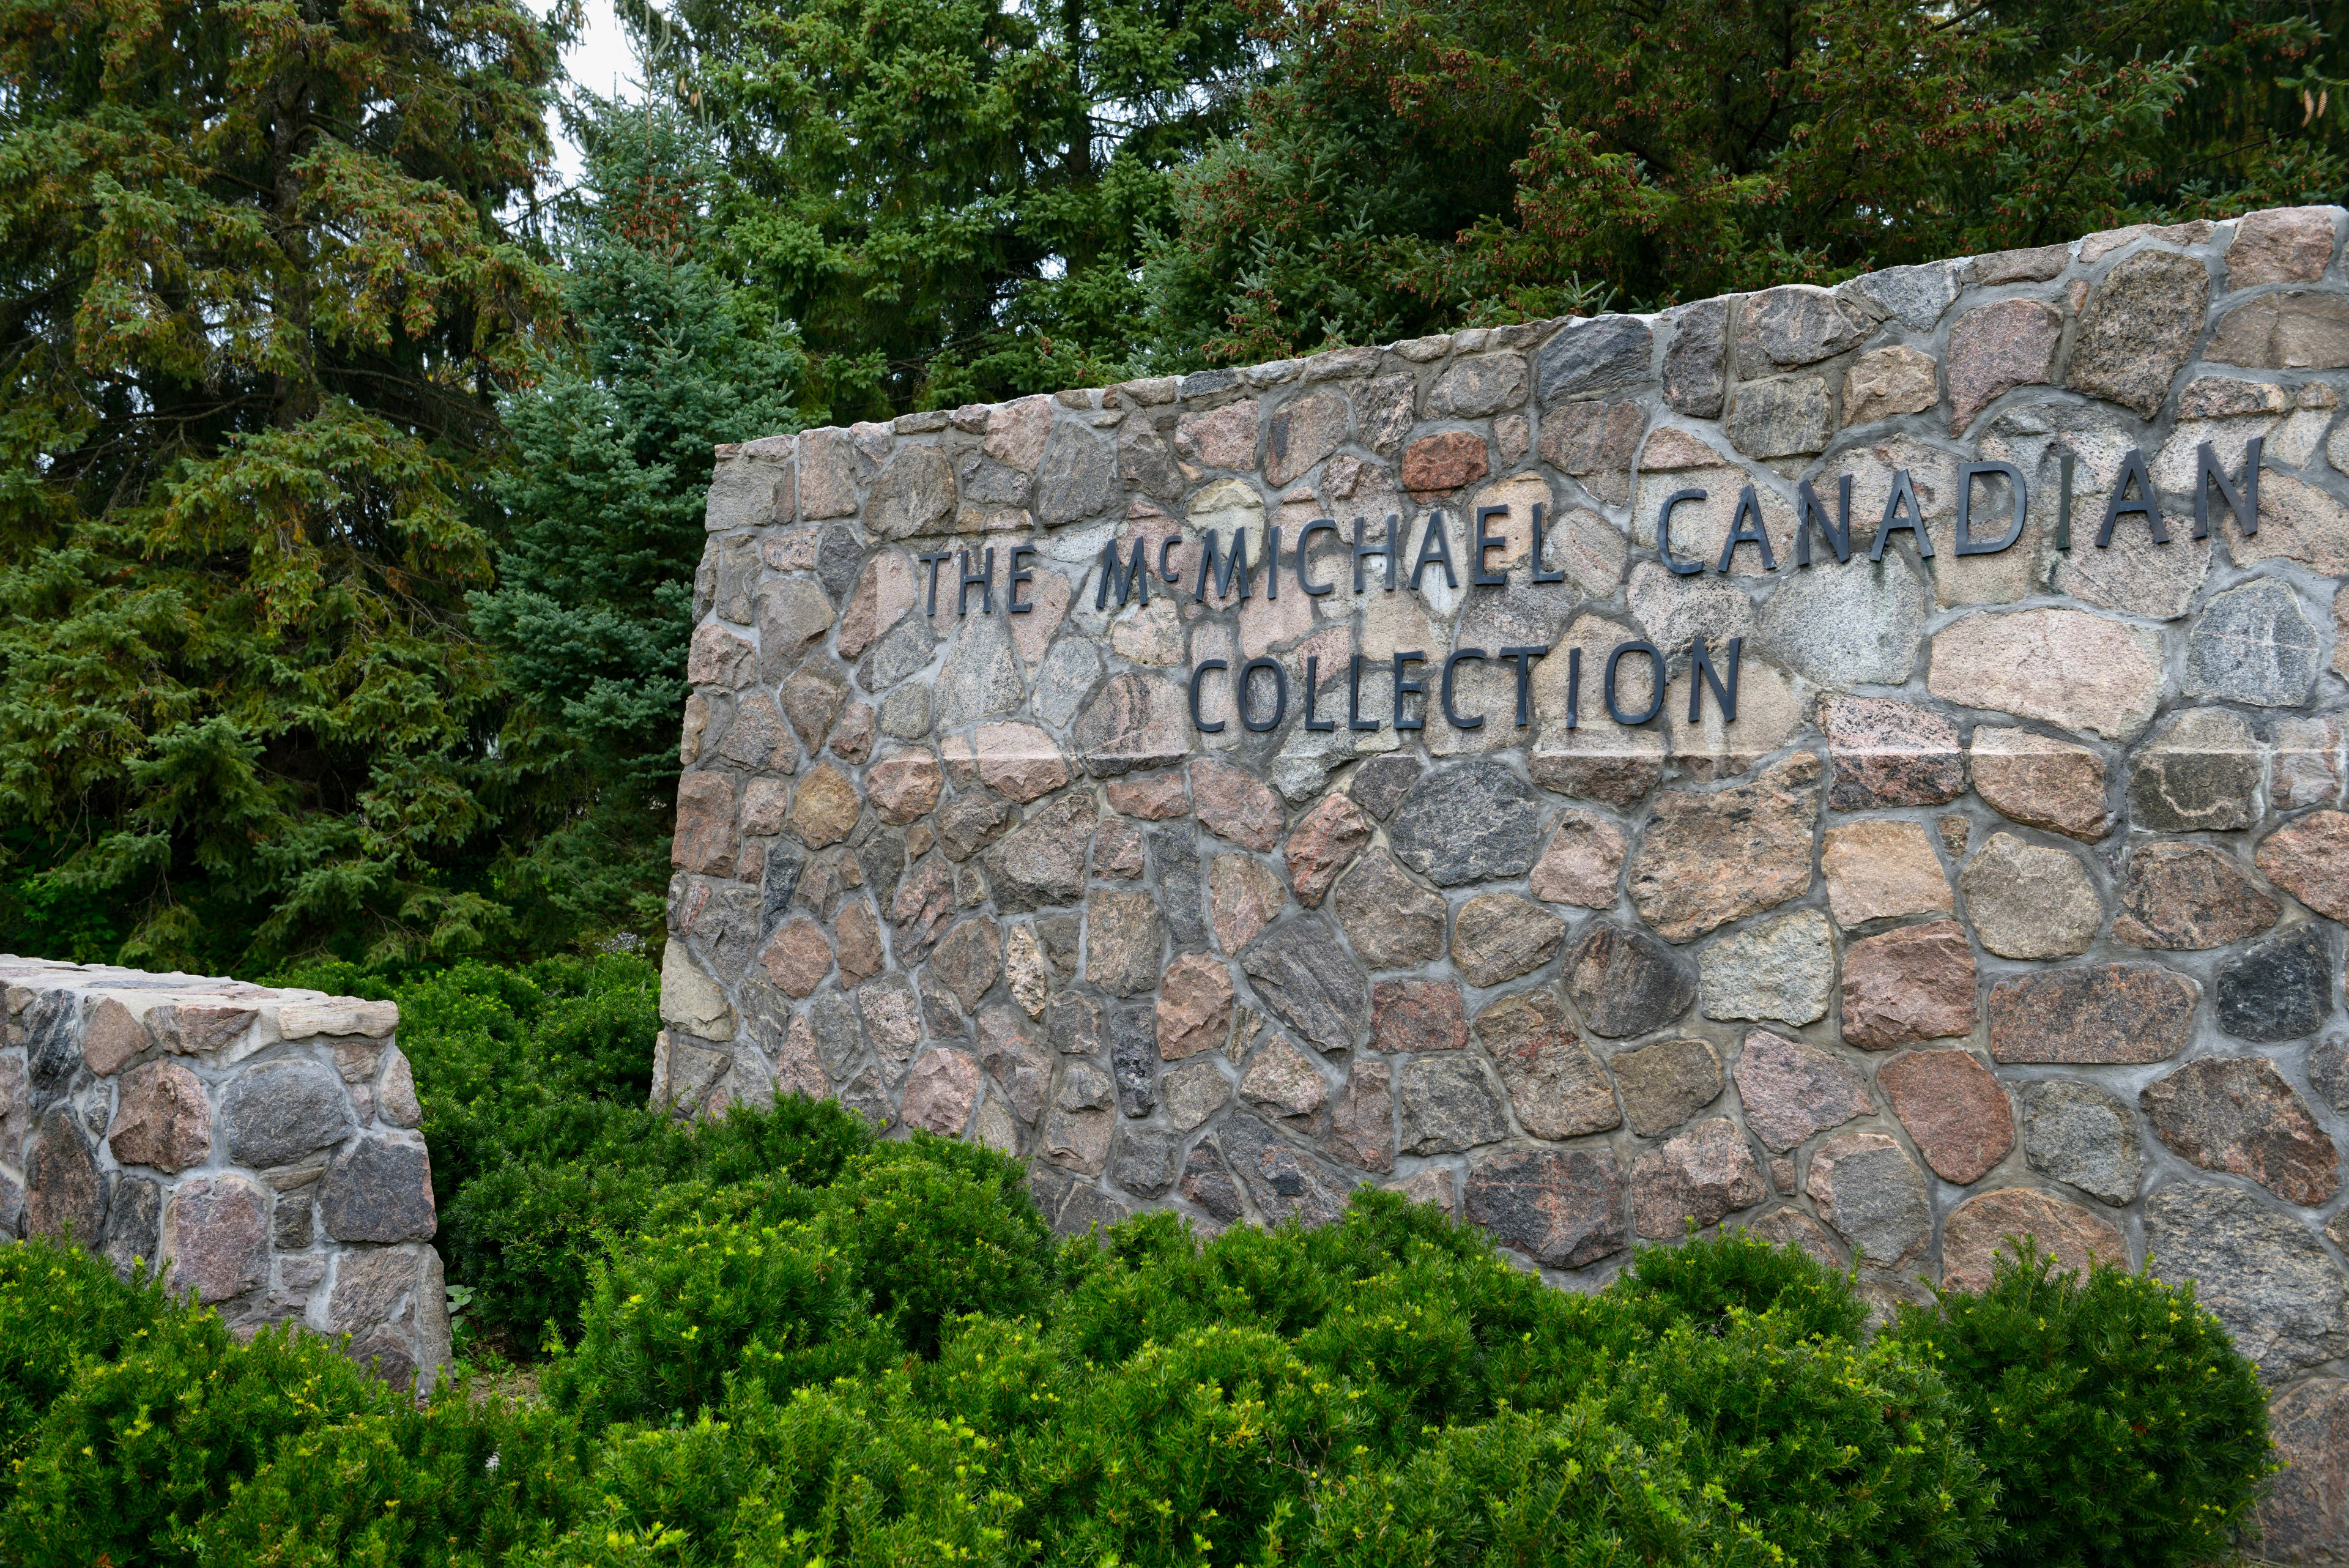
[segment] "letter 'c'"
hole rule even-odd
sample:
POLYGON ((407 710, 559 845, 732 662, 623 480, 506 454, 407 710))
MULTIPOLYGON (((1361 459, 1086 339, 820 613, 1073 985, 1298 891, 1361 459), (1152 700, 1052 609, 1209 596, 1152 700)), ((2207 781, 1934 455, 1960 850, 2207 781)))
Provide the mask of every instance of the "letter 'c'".
POLYGON ((1189 683, 1189 701, 1190 715, 1195 730, 1207 733, 1220 732, 1226 726, 1223 721, 1209 722, 1204 720, 1201 710, 1200 691, 1202 678, 1211 670, 1228 670, 1228 661, 1218 659, 1201 661, 1193 670, 1189 683))
POLYGON ((1674 574, 1684 576, 1701 574, 1703 568, 1702 561, 1682 561, 1672 556, 1670 541, 1670 518, 1676 505, 1688 501, 1703 502, 1709 493, 1702 489, 1682 489, 1672 493, 1663 502, 1657 519, 1657 548, 1662 563, 1674 574))

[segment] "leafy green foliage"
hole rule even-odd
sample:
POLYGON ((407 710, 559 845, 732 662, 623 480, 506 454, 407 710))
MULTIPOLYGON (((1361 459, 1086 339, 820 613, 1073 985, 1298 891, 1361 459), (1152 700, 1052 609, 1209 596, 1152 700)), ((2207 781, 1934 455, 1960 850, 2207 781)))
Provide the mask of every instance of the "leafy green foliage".
POLYGON ((690 0, 652 17, 659 73, 675 82, 681 106, 712 124, 721 151, 728 242, 755 295, 799 326, 814 365, 810 392, 841 421, 1118 379, 1142 334, 1145 295, 1133 273, 1148 230, 1170 223, 1173 171, 1233 120, 1257 59, 1231 0, 1071 0, 1048 6, 1012 6, 988 0, 795 0, 757 6, 690 0))
POLYGON ((16 1462, 25 1455, 38 1418, 69 1386, 86 1360, 109 1361, 169 1309, 159 1284, 144 1277, 127 1282, 118 1278, 109 1262, 36 1238, 16 1246, 0 1246, 0 1509, 4 1509, 16 1483, 16 1462))
POLYGON ((489 393, 523 374, 538 336, 559 319, 558 280, 486 217, 527 187, 546 148, 542 111, 554 44, 523 7, 502 0, 421 16, 398 7, 23 0, 0 11, 0 263, 9 279, 0 393, 0 814, 31 831, 9 842, 0 921, 89 941, 98 933, 67 916, 79 898, 103 900, 125 959, 218 971, 247 957, 331 944, 398 954, 482 943, 498 921, 481 888, 481 835, 500 814, 488 744, 499 722, 494 660, 462 628, 463 591, 488 579, 494 546, 478 491, 496 431, 489 393))
POLYGON ((997 1317, 1023 1317, 1044 1310, 1056 1243, 1027 1190, 1019 1162, 979 1146, 919 1137, 909 1145, 884 1146, 852 1167, 831 1191, 832 1227, 861 1284, 872 1293, 874 1311, 891 1320, 909 1352, 935 1355, 944 1326, 950 1318, 980 1312, 997 1317))
POLYGON ((1651 1304, 1658 1328, 1682 1320, 1710 1332, 1722 1332, 1736 1314, 1774 1314, 1793 1337, 1858 1341, 1868 1312, 1846 1280, 1797 1248, 1754 1246, 1645 1249, 1611 1287, 1625 1301, 1651 1304))
POLYGON ((400 1397, 324 1339, 288 1324, 239 1345, 213 1312, 169 1311, 129 1336, 119 1359, 85 1365, 35 1427, 9 1507, 0 1514, 0 1560, 28 1563, 171 1564, 194 1562, 185 1533, 271 1459, 281 1438, 362 1416, 380 1418, 400 1397))
POLYGON ((342 1568, 346 1564, 411 1568, 466 1568, 497 1562, 559 1536, 588 1510, 576 1428, 568 1419, 544 1408, 528 1409, 493 1400, 472 1406, 461 1395, 422 1408, 398 1404, 382 1413, 304 1430, 282 1438, 267 1466, 199 1523, 188 1545, 198 1563, 268 1568, 342 1568))
POLYGON ((1253 92, 1243 127, 1177 175, 1177 222, 1156 235, 1145 260, 1153 355, 1170 365, 1268 360, 1339 342, 1366 343, 1613 304, 1637 309, 1790 282, 1832 283, 1863 270, 2049 242, 2122 223, 2228 215, 2263 205, 2331 200, 2349 167, 2344 9, 2260 0, 2175 0, 2116 8, 2002 0, 1950 9, 1901 0, 1681 0, 1639 8, 1455 0, 1256 0, 1247 14, 1278 66, 1253 92))
POLYGON ((2220 1558, 2247 1518, 2269 1458, 2266 1404, 2254 1365, 2234 1349, 2216 1317, 2196 1303, 2193 1289, 2098 1263, 2085 1277, 2055 1271, 2054 1260, 2027 1246, 2020 1259, 2001 1255, 1992 1286, 1980 1295, 1943 1293, 1931 1307, 1904 1307, 1889 1337, 1928 1360, 1965 1408, 1967 1437, 1998 1489, 2005 1529, 1984 1560, 2006 1563, 2064 1563, 2097 1568, 2178 1568, 2220 1558))

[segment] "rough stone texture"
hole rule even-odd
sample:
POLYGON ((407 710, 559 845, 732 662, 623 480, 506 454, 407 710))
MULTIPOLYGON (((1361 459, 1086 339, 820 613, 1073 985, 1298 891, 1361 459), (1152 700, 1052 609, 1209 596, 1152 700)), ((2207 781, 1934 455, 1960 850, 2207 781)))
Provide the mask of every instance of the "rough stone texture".
POLYGON ((968 1053, 957 1050, 936 1050, 918 1059, 908 1076, 900 1113, 906 1126, 948 1137, 960 1135, 968 1124, 981 1088, 981 1075, 978 1061, 968 1053))
POLYGON ((2273 883, 2316 912, 2335 919, 2349 919, 2349 813, 2323 809, 2298 819, 2272 833, 2261 844, 2256 856, 2257 868, 2273 883))
POLYGON ((1640 848, 1630 862, 1629 893, 1642 918, 1668 940, 1682 941, 1798 897, 1808 888, 1811 877, 1810 828, 1819 810, 1819 763, 1810 753, 1799 753, 1764 772, 1754 783, 1711 793, 1670 791, 1659 798, 1640 848))
POLYGON ((1095 892, 1088 901, 1085 940, 1086 978, 1109 994, 1121 997, 1141 995, 1152 990, 1160 981, 1165 927, 1160 918, 1156 900, 1147 893, 1095 892))
POLYGON ((2349 1277, 2301 1223, 2247 1191, 2190 1180, 2173 1180, 2154 1192, 2144 1205, 2145 1242, 2154 1273, 2169 1281, 2196 1281, 2198 1301, 2219 1317, 2240 1351, 2255 1361, 2270 1382, 2349 1353, 2349 1277))
POLYGON ((2206 265, 2189 256, 2146 250, 2118 262, 2091 291, 2077 328, 2065 382, 2072 389, 2120 404, 2148 419, 2158 411, 2201 328, 2211 285, 2206 265))
POLYGON ((1864 683, 1896 685, 1907 682, 1923 642, 1925 623, 1930 606, 1925 588, 1897 557, 1875 567, 1802 573, 1782 585, 1762 609, 1759 624, 1761 644, 1788 668, 1823 686, 1864 683))
POLYGON ((1459 987, 1451 981, 1400 981, 1377 982, 1373 988, 1371 1049, 1385 1054, 1460 1050, 1467 1044, 1468 1032, 1463 998, 1459 987))
POLYGON ((1979 1194, 1950 1213, 1943 1225, 1943 1289, 1980 1293, 1992 1284, 1999 1254, 2013 1255, 2013 1238, 2031 1237, 2042 1255, 2054 1257, 2058 1272, 2085 1274, 2095 1259, 2127 1268, 2130 1259, 2126 1241, 2109 1222, 2089 1210, 2028 1189, 2010 1188, 1979 1194))
POLYGON ((1863 697, 1834 696, 1820 702, 1819 727, 1827 739, 1832 771, 1827 794, 1828 806, 1838 811, 1939 804, 1957 798, 1965 789, 1965 774, 1956 726, 1940 715, 1906 702, 1863 697))
POLYGON ((1373 825, 1357 804, 1344 795, 1330 794, 1308 812, 1290 833, 1282 853, 1299 904, 1309 909, 1317 908, 1335 879, 1370 841, 1373 825))
POLYGON ((2240 220, 2225 254, 2227 286, 2231 290, 2264 285, 2314 280, 2322 275, 2334 250, 2337 207, 2312 206, 2271 210, 2251 213, 2240 220))
POLYGON ((1562 981, 1589 1029, 1606 1038, 1623 1038, 1647 1033, 1680 1017, 1696 999, 1697 986, 1684 961, 1652 936, 1601 920, 1588 922, 1564 961, 1562 981))
POLYGON ((1463 904, 1455 919, 1452 949, 1453 961, 1471 986, 1490 987, 1526 973, 1547 962, 1564 940, 1566 923, 1539 906, 1512 894, 1495 892, 1463 904))
POLYGON ((2338 1563, 2349 1559, 2349 1379, 2323 1376, 2282 1392, 2270 1406, 2270 1438, 2285 1469, 2273 1479, 2255 1514, 2261 1554, 2271 1563, 2338 1563))
POLYGON ((240 1075, 222 1098, 219 1117, 228 1157, 237 1164, 259 1169, 288 1165, 316 1152, 339 1145, 353 1130, 354 1119, 338 1075, 316 1062, 300 1060, 263 1064, 240 1075))
POLYGON ((1191 764, 1190 785, 1195 811, 1200 823, 1219 836, 1249 850, 1271 850, 1280 840, 1282 812, 1278 794, 1242 770, 1221 762, 1205 760, 1191 764))
POLYGON ((1505 998, 1485 1008, 1475 1019, 1475 1036, 1496 1065, 1520 1125, 1534 1137, 1564 1140, 1620 1126, 1622 1118, 1605 1069, 1575 1035, 1563 1008, 1549 992, 1537 990, 1505 998))
POLYGON ((2271 707, 2291 706, 2305 701, 2325 661, 2322 637, 2287 584, 2270 577, 2215 597, 2191 625, 2185 650, 2184 693, 2190 698, 2226 701, 2271 707))
POLYGON ((1506 1099, 1491 1068, 1480 1060, 1455 1055, 1409 1058, 1400 1069, 1401 1149, 1407 1154, 1432 1155, 1461 1151, 1498 1141, 1509 1135, 1506 1099))
POLYGON ((2109 830, 2114 817, 2107 805, 2106 773, 2103 758, 2092 749, 2016 726, 1983 725, 1974 731, 1967 755, 1969 779, 1981 799, 2012 820, 2087 841, 2101 839, 2109 830))
POLYGON ((1342 1053, 1351 1049, 1371 1021, 1370 982, 1335 932, 1320 919, 1300 919, 1279 925, 1242 952, 1239 961, 1258 998, 1275 1017, 1324 1053, 1342 1053))
POLYGON ((1671 1129, 1713 1104, 1720 1096, 1723 1083, 1719 1058, 1709 1043, 1695 1039, 1676 1039, 1618 1053, 1610 1063, 1626 1118, 1635 1134, 1651 1137, 1671 1129))
POLYGON ((1701 1009, 1708 1018, 1772 1020, 1802 1026, 1825 1016, 1832 1000, 1834 964, 1831 932, 1827 920, 1816 910, 1804 910, 1775 919, 1757 921, 1734 935, 1715 941, 1703 951, 1700 962, 1701 1009))
POLYGON ((1965 706, 1997 711, 2120 740, 2131 739, 2151 721, 2163 684, 2158 638, 2156 632, 2076 610, 2052 608, 1965 616, 1934 636, 1928 688, 1934 696, 1965 706))
POLYGON ((1907 1052, 1886 1062, 1878 1077, 1889 1106, 1930 1168, 1945 1180, 1962 1187, 1979 1180, 2012 1151, 2014 1142, 2012 1107, 2007 1094, 1989 1070, 1969 1052, 1959 1050, 1907 1052))
POLYGON ((1993 1058, 2002 1063, 2142 1064, 2165 1060, 2184 1049, 2199 992, 2194 981, 2162 967, 2136 964, 2091 964, 2048 970, 1993 984, 1988 996, 1989 1042, 1993 1058))
POLYGON ((2035 300, 2008 299, 1968 312, 1952 327, 1948 362, 1953 431, 1963 432, 1990 403, 2016 387, 2044 383, 2052 379, 2063 327, 2062 317, 2052 306, 2035 300))
POLYGON ((1841 988, 1841 1032, 1845 1043, 1870 1049, 1883 1049, 1925 1040, 1971 1035, 1975 1018, 1976 966, 1962 928, 1945 920, 1897 929, 1853 943, 1845 953, 1841 988))
POLYGON ((2306 924, 2251 949, 2217 972, 2214 985, 2218 1025, 2230 1037, 2262 1043, 2278 1043, 2302 1038, 2316 1032, 2332 1016, 2334 966, 2331 947, 2320 928, 2306 924))
POLYGON ((2337 1155, 2333 1141, 2271 1061, 2262 1057, 2206 1057, 2192 1061, 2142 1090, 2138 1100, 2158 1137, 2176 1154, 2201 1168, 2247 1177, 2296 1205, 2313 1207, 2326 1202, 2339 1188, 2337 1155))
POLYGON ((2113 940, 2128 946, 2166 950, 2191 950, 2228 945, 2271 928, 2282 913, 2281 900, 2259 887, 2231 857, 2205 844, 2155 842, 2133 850, 2117 883, 2113 940))
POLYGON ((1527 888, 1534 897, 1545 901, 1596 909, 1613 907, 1628 847, 1622 832, 1593 812, 1569 812, 1560 820, 1542 855, 1528 875, 1527 888))
POLYGON ((2206 358, 2217 363, 2260 369, 2336 369, 2349 364, 2349 306, 2338 296, 2296 292, 2256 297, 2230 309, 2219 323, 2207 348, 2206 358))
POLYGON ((1389 825, 1394 856, 1405 866, 1442 887, 1521 876, 1532 867, 1539 852, 1543 805, 1539 794, 1503 762, 1480 759, 1431 771, 1413 785, 1389 825))
POLYGON ((1859 1075, 1826 1051, 1764 1031, 1755 1031, 1745 1036, 1732 1075, 1750 1127, 1774 1153, 1791 1149, 1815 1134, 1837 1127, 1873 1109, 1859 1075))
POLYGON ((1960 888, 1978 940, 1986 950, 2012 960, 2060 958, 2085 951, 2103 921, 2103 905, 2086 868, 2071 853, 2031 845, 2005 833, 1994 834, 1961 873, 1960 888))
POLYGON ((1848 929, 1878 919, 1951 911, 1951 892, 1933 845, 1921 824, 1898 819, 1874 819, 1827 829, 1819 857, 1831 911, 1837 923, 1848 929))
POLYGON ((1824 1220, 1852 1246, 1863 1262, 1878 1268, 1899 1268, 1921 1253, 1931 1234, 1931 1215, 1922 1176, 1896 1141, 1882 1133, 1855 1131, 1839 1134, 1823 1143, 1812 1156, 1806 1188, 1824 1220))
POLYGON ((1920 412, 1931 408, 1939 400, 1938 368, 1931 355, 1903 346, 1896 346, 1862 354, 1846 371, 1843 390, 1843 424, 1847 427, 1902 414, 1920 412))
POLYGON ((258 1183, 242 1176, 226 1174, 191 1178, 174 1189, 163 1211, 162 1249, 167 1287, 176 1293, 191 1293, 200 1303, 215 1304, 243 1294, 262 1283, 268 1274, 270 1241, 268 1197, 258 1183))
POLYGON ((1200 1052, 1223 1048, 1230 1035, 1235 990, 1226 965, 1201 955, 1187 954, 1174 960, 1159 988, 1154 1014, 1155 1038, 1162 1058, 1175 1062, 1200 1052))
POLYGON ((1312 1060, 1286 1040, 1276 1036, 1254 1054, 1238 1086, 1239 1096, 1272 1121, 1284 1122, 1306 1131, 1316 1130, 1328 1097, 1327 1085, 1312 1060))
POLYGON ((2025 1159, 2033 1169, 2118 1207, 2135 1198, 2143 1163, 2134 1117, 2125 1102, 2092 1085, 2059 1079, 2027 1084, 2022 1093, 2025 1159))
POLYGON ((1333 911, 1358 957, 1373 969, 1405 969, 1438 957, 1445 951, 1447 907, 1442 897, 1413 880, 1389 854, 1373 850, 1340 878, 1331 901, 1333 911))
POLYGON ((150 1166, 173 1174, 203 1161, 211 1150, 211 1110, 202 1085, 191 1072, 177 1063, 156 1061, 123 1075, 107 1142, 119 1164, 150 1166))
POLYGON ((101 1237, 105 1210, 104 1180, 88 1142, 65 1106, 53 1106, 42 1114, 24 1149, 24 1233, 56 1240, 77 1238, 88 1241, 101 1237))
POLYGON ((1496 1240, 1549 1268, 1575 1268, 1624 1250, 1629 1244, 1622 1211, 1624 1183, 1611 1154, 1577 1150, 1497 1154, 1471 1169, 1463 1203, 1467 1219, 1488 1229, 1496 1240))
POLYGON ((1690 1221, 1701 1228, 1712 1227, 1734 1211, 1760 1202, 1768 1193, 1745 1137, 1728 1118, 1713 1117, 1638 1156, 1630 1175, 1630 1196, 1634 1227, 1641 1237, 1658 1240, 1678 1239, 1690 1221))

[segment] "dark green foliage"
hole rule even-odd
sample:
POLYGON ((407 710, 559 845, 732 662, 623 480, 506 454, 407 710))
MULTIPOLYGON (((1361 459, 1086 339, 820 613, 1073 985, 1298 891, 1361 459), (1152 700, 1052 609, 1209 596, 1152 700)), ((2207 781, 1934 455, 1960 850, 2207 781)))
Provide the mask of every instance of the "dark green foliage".
POLYGON ((1928 1365, 1899 1345, 1810 1337, 1801 1318, 1732 1309, 1717 1327, 1678 1322, 1627 1365, 1605 1401, 1609 1417, 1645 1443, 1682 1437, 1688 1467, 1714 1482, 1758 1531, 1795 1562, 1835 1568, 1965 1568, 1997 1533, 1992 1488, 1964 1438, 1964 1412, 1928 1365))
POLYGON ((1931 1365, 1965 1408, 1968 1438, 1998 1487, 2005 1530, 1984 1555, 1988 1562, 2088 1568, 2180 1568, 2219 1558, 2249 1517, 2268 1458, 2267 1407, 2255 1366, 2233 1348, 2219 1321, 2195 1302, 2193 1289, 2098 1263, 2085 1277, 2062 1272, 2027 1243, 2022 1259, 2001 1256, 1992 1287, 1981 1294, 1942 1293, 1932 1307, 1904 1307, 1889 1337, 1931 1365))
POLYGON ((917 1136, 912 1144, 883 1146, 847 1170, 828 1196, 829 1232, 872 1297, 872 1310, 893 1323, 905 1348, 916 1355, 935 1355, 947 1320, 975 1312, 1009 1319, 1044 1311, 1055 1242, 1029 1193, 1019 1163, 980 1146, 917 1136))
POLYGON ((1682 1320, 1710 1332, 1723 1332, 1734 1314, 1772 1314, 1792 1336, 1857 1341, 1866 1324, 1868 1309, 1845 1279, 1796 1247, 1779 1248, 1754 1242, 1733 1227, 1733 1238, 1715 1245, 1644 1249, 1609 1288, 1610 1294, 1649 1309, 1651 1322, 1659 1329, 1682 1320))
POLYGON ((67 1250, 37 1238, 15 1246, 0 1244, 0 1510, 5 1510, 15 1485, 16 1461, 24 1457, 39 1417, 70 1384, 85 1360, 108 1361, 171 1309, 159 1284, 143 1277, 129 1283, 118 1278, 109 1263, 78 1249, 67 1250))
POLYGON ((402 1404, 377 1415, 307 1429, 280 1439, 271 1462, 200 1524, 189 1544, 193 1562, 228 1568, 468 1568, 494 1563, 560 1535, 590 1507, 575 1425, 547 1409, 523 1409, 495 1400, 471 1405, 460 1390, 424 1408, 402 1404))
POLYGON ((195 1562, 184 1534, 274 1454, 280 1439, 361 1416, 380 1417, 400 1399, 328 1342, 288 1324, 239 1345, 214 1313, 179 1309, 132 1333, 119 1359, 83 1366, 70 1386, 52 1402, 33 1431, 9 1507, 0 1517, 0 1563, 173 1564, 195 1562))

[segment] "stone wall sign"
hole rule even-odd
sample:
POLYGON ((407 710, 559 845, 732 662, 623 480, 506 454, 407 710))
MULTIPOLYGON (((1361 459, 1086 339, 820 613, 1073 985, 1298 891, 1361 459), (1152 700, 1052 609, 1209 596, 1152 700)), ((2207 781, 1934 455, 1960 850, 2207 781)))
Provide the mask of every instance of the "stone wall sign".
MULTIPOLYGON (((2337 1547, 2349 1374, 2349 1204, 2339 1181, 2349 1095, 2341 921, 2349 918, 2349 293, 2337 208, 2158 227, 1630 316, 1510 326, 720 448, 691 647, 656 1096, 688 1116, 792 1091, 834 1096, 878 1124, 980 1139, 1028 1161, 1037 1199, 1067 1230, 1155 1206, 1216 1226, 1330 1219, 1362 1182, 1444 1204, 1559 1282, 1605 1278, 1640 1238, 1732 1222, 1854 1264, 1881 1303, 1986 1277, 2004 1237, 2027 1231, 2071 1264, 2102 1255, 2192 1278, 2275 1386, 2287 1470, 2265 1518, 2278 1561, 2315 1561, 2337 1547)), ((183 1084, 141 1079, 137 1147, 170 1157, 183 1084)), ((90 1189, 43 1110, 25 1125, 63 1206, 90 1189)))

